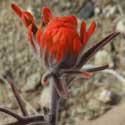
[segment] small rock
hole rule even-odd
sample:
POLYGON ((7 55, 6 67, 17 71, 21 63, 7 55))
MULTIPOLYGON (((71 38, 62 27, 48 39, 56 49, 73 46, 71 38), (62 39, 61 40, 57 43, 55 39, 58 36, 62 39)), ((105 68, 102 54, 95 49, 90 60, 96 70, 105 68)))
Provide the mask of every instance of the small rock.
POLYGON ((106 104, 107 104, 107 103, 112 105, 117 104, 120 100, 120 99, 119 95, 112 91, 107 89, 103 89, 100 94, 98 100, 106 104))
POLYGON ((89 109, 94 110, 92 109, 97 110, 100 108, 100 102, 95 99, 91 99, 88 104, 89 109))
POLYGON ((123 19, 119 21, 118 22, 116 26, 116 31, 120 32, 125 34, 125 19, 123 19))
POLYGON ((110 90, 105 89, 103 90, 102 90, 101 94, 100 92, 99 100, 104 103, 110 102, 111 101, 111 97, 112 93, 110 90))
POLYGON ((103 10, 103 14, 106 16, 104 17, 110 18, 108 17, 113 16, 117 9, 116 6, 113 6, 110 5, 106 6, 103 10))
POLYGON ((80 105, 79 105, 76 110, 78 114, 84 113, 83 112, 83 107, 80 105))
POLYGON ((27 82, 24 86, 22 90, 25 91, 30 91, 34 90, 39 83, 40 81, 40 74, 38 73, 36 73, 34 74, 29 77, 28 76, 27 82))
POLYGON ((101 13, 101 9, 98 7, 96 7, 94 11, 95 13, 95 15, 97 15, 101 13))
POLYGON ((40 103, 39 101, 41 108, 41 109, 45 107, 49 108, 48 107, 50 106, 51 100, 50 89, 51 88, 47 87, 45 88, 44 88, 41 94, 40 99, 40 103))
POLYGON ((88 1, 79 9, 78 14, 79 18, 82 18, 87 19, 93 16, 94 15, 95 3, 91 0, 88 1))
POLYGON ((109 64, 110 68, 111 67, 114 65, 112 59, 111 55, 106 51, 104 50, 100 51, 95 55, 95 63, 97 66, 101 66, 104 65, 109 64))

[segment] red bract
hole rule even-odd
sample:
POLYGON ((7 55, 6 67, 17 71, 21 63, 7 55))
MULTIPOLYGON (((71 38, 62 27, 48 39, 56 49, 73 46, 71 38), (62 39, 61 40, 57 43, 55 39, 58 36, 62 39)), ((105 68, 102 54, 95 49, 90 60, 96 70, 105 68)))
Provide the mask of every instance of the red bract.
POLYGON ((32 42, 32 31, 35 35, 35 38, 41 49, 46 48, 49 54, 55 57, 57 61, 58 61, 64 57, 65 55, 69 55, 69 56, 73 55, 75 59, 79 54, 81 49, 87 42, 93 33, 95 29, 96 25, 95 22, 93 22, 87 32, 86 28, 86 24, 85 21, 82 22, 80 32, 80 36, 79 33, 77 31, 77 20, 75 16, 68 16, 56 17, 52 17, 51 11, 47 7, 43 7, 42 12, 42 18, 40 27, 37 28, 33 18, 32 14, 26 11, 22 11, 17 5, 13 4, 12 3, 12 8, 17 15, 18 16, 19 16, 21 20, 27 29, 28 31, 27 36, 28 34, 28 38, 33 46, 34 46, 32 42))
POLYGON ((37 26, 33 18, 32 14, 26 11, 21 10, 17 5, 13 4, 11 6, 14 11, 19 18, 20 18, 22 22, 25 26, 27 30, 27 35, 31 45, 33 49, 36 54, 39 54, 42 59, 42 61, 43 67, 48 71, 43 75, 42 79, 42 83, 45 85, 49 77, 53 76, 55 80, 55 86, 57 91, 60 96, 66 97, 68 96, 67 87, 72 80, 78 75, 80 75, 84 78, 89 78, 91 75, 90 71, 91 72, 102 70, 108 67, 108 65, 93 68, 85 71, 81 70, 81 67, 98 51, 115 37, 120 34, 118 32, 114 32, 110 34, 106 37, 97 43, 85 52, 83 51, 85 46, 89 40, 95 30, 96 26, 96 25, 95 21, 93 21, 87 31, 86 27, 86 23, 84 20, 81 24, 80 31, 80 33, 77 32, 77 20, 75 16, 69 16, 53 17, 51 12, 48 7, 43 7, 42 10, 42 17, 39 28, 37 26))

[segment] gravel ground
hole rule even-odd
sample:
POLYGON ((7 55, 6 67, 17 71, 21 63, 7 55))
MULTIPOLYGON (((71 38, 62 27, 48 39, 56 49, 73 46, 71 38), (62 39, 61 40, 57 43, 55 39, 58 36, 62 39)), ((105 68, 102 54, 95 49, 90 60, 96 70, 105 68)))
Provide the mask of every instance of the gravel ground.
MULTIPOLYGON (((43 101, 42 95, 45 95, 46 99, 49 100, 48 89, 43 89, 40 84, 40 81, 43 70, 41 70, 39 62, 35 58, 32 53, 32 51, 29 47, 27 43, 26 35, 26 31, 17 17, 15 17, 10 7, 10 3, 14 1, 23 8, 32 12, 36 19, 36 20, 40 20, 40 15, 41 7, 46 5, 50 7, 54 14, 55 15, 67 15, 72 14, 78 16, 78 22, 80 22, 84 19, 87 19, 87 25, 89 25, 93 19, 97 22, 97 28, 95 33, 87 46, 90 46, 104 37, 113 31, 118 31, 125 32, 125 0, 96 0, 91 1, 87 0, 78 0, 74 1, 66 0, 60 1, 56 0, 52 0, 50 3, 49 0, 37 0, 34 2, 30 0, 21 0, 17 2, 16 0, 1 0, 0 3, 0 105, 8 108, 16 112, 20 113, 17 105, 10 88, 9 85, 2 80, 2 75, 6 70, 10 69, 12 73, 17 84, 17 86, 27 106, 29 113, 33 114, 37 112, 41 112, 43 106, 47 105, 48 101, 43 101)), ((113 121, 109 119, 115 119, 117 116, 118 120, 114 120, 114 121, 108 124, 111 125, 123 125, 124 113, 123 113, 125 105, 120 103, 124 102, 125 92, 124 86, 125 68, 125 47, 124 36, 119 36, 121 37, 116 38, 112 43, 103 48, 103 52, 99 54, 101 56, 95 56, 98 58, 92 58, 89 63, 95 64, 102 63, 106 60, 110 59, 109 63, 110 63, 115 67, 111 70, 115 71, 116 75, 105 73, 104 72, 95 74, 90 80, 82 81, 84 80, 75 81, 70 89, 71 93, 71 97, 65 101, 61 112, 60 125, 82 125, 83 123, 86 125, 103 125, 107 121, 113 121), (119 76, 124 78, 123 79, 119 79, 118 75, 119 76)), ((9 122, 15 120, 10 117, 0 114, 0 124, 2 125, 9 122)))

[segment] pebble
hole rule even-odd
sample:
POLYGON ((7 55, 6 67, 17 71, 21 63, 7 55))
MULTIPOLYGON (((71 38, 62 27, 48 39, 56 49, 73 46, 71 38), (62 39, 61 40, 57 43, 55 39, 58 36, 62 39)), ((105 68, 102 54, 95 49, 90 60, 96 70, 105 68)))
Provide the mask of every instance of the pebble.
POLYGON ((36 74, 32 74, 29 78, 28 76, 27 82, 24 86, 22 90, 25 91, 30 91, 34 90, 39 83, 40 81, 40 74, 38 73, 34 73, 36 74))
POLYGON ((110 101, 111 101, 112 92, 110 90, 104 89, 103 89, 99 96, 99 100, 104 103, 106 103, 110 101))
POLYGON ((111 67, 114 65, 112 59, 111 55, 106 51, 104 50, 102 50, 98 52, 97 53, 95 56, 95 63, 97 66, 101 66, 104 65, 109 64, 110 68, 111 67))
POLYGON ((116 26, 116 31, 120 32, 124 34, 125 34, 125 19, 120 19, 122 20, 119 20, 116 26))
POLYGON ((115 92, 109 89, 103 88, 105 89, 101 89, 103 90, 101 91, 99 96, 98 99, 100 102, 104 102, 103 103, 112 105, 117 104, 119 103, 120 99, 119 95, 115 92))
POLYGON ((39 101, 41 108, 41 109, 45 107, 48 108, 50 106, 51 100, 50 89, 51 88, 47 87, 45 88, 44 88, 40 96, 40 103, 39 101))
POLYGON ((78 16, 81 18, 87 19, 93 16, 94 15, 94 11, 95 7, 94 2, 90 1, 89 1, 85 3, 80 9, 78 13, 78 16))

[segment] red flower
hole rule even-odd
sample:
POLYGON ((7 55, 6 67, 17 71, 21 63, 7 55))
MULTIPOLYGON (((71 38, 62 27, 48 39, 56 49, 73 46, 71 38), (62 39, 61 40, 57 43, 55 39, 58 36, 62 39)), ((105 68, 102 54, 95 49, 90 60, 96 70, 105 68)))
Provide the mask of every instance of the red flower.
POLYGON ((34 21, 33 17, 30 13, 26 11, 22 11, 17 5, 13 4, 12 3, 12 8, 17 15, 18 16, 19 16, 21 20, 27 29, 28 30, 27 34, 31 44, 33 47, 34 49, 34 44, 32 41, 32 32, 34 33, 36 41, 41 49, 46 48, 48 53, 56 58, 57 61, 61 60, 65 55, 69 55, 69 59, 73 55, 75 60, 77 56, 78 56, 81 50, 81 48, 83 48, 93 33, 95 29, 96 25, 95 22, 93 22, 87 32, 86 28, 86 24, 85 21, 82 22, 80 32, 80 36, 79 33, 77 31, 77 20, 75 16, 68 16, 56 17, 52 17, 52 14, 48 7, 43 7, 42 10, 42 19, 40 27, 38 29, 34 21))
POLYGON ((86 28, 86 24, 84 20, 81 24, 80 31, 80 33, 77 32, 77 20, 75 16, 71 16, 53 17, 51 12, 48 7, 43 7, 42 10, 42 17, 41 22, 39 27, 37 27, 33 18, 32 14, 26 11, 21 10, 17 5, 13 4, 11 6, 14 11, 16 14, 21 20, 27 29, 27 35, 31 45, 35 53, 40 55, 42 57, 42 61, 43 65, 47 71, 43 76, 42 79, 42 83, 45 85, 49 77, 53 76, 55 81, 55 86, 57 91, 60 96, 66 97, 68 96, 67 87, 72 80, 77 76, 75 75, 80 75, 84 78, 89 78, 91 75, 90 71, 91 72, 102 70, 108 67, 108 65, 103 66, 89 69, 85 71, 81 70, 81 68, 89 59, 91 57, 105 45, 108 43, 115 37, 120 34, 118 32, 114 32, 110 34, 106 37, 97 43, 85 52, 83 50, 86 44, 91 36, 95 30, 97 24, 93 21, 87 31, 86 28))

